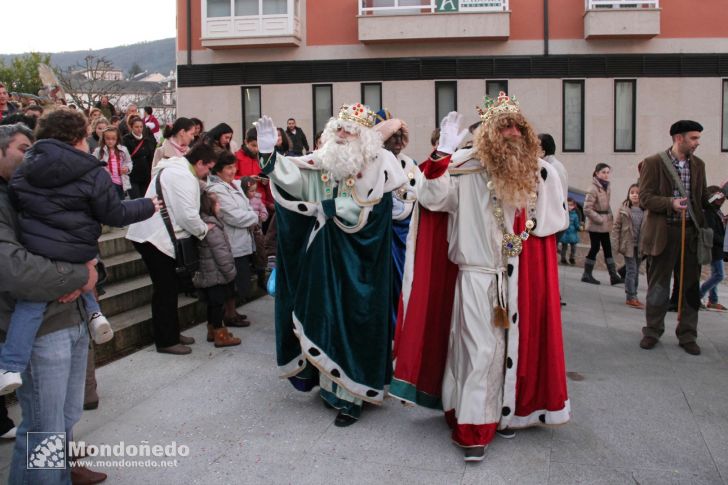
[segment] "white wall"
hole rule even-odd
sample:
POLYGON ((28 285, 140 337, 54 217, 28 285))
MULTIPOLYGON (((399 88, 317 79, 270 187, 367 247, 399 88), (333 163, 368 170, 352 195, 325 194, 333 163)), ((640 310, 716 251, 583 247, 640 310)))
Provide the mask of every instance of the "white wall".
MULTIPOLYGON (((585 82, 585 153, 561 153, 562 133, 562 79, 509 79, 509 92, 519 98, 524 113, 538 132, 550 132, 556 141, 558 158, 563 161, 569 173, 571 187, 588 188, 595 163, 604 162, 613 166, 613 206, 622 201, 629 185, 637 179, 637 163, 646 157, 670 145, 669 126, 678 119, 694 119, 705 126, 701 145, 696 153, 706 162, 708 184, 719 184, 728 178, 728 154, 720 152, 722 78, 637 78, 636 153, 615 153, 613 149, 614 79, 589 78, 585 82)), ((430 135, 435 126, 435 81, 393 81, 382 83, 382 105, 408 124, 410 131, 410 144, 404 151, 420 162, 430 153, 430 135)), ((208 128, 223 120, 234 128, 236 141, 241 141, 241 113, 240 86, 207 88, 182 88, 178 90, 178 112, 180 116, 198 116, 208 128)), ((283 127, 288 117, 295 117, 313 145, 312 89, 310 84, 262 85, 262 110, 283 127)), ((458 109, 464 116, 466 125, 478 120, 474 106, 481 104, 485 89, 485 80, 459 80, 458 85, 458 109)), ((361 94, 360 83, 333 83, 334 115, 342 103, 358 102, 361 94)))

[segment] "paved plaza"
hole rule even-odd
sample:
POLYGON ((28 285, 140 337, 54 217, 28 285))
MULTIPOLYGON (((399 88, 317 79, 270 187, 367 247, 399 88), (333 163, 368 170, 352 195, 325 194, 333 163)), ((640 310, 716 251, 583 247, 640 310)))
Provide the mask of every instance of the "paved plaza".
MULTIPOLYGON (((728 476, 728 314, 700 312, 699 341, 704 354, 692 357, 679 348, 674 334, 675 314, 669 314, 666 335, 652 352, 638 348, 644 313, 624 306, 624 287, 592 286, 579 283, 580 268, 561 268, 565 289, 564 332, 569 390, 573 414, 571 423, 555 429, 539 428, 520 431, 513 441, 495 437, 482 464, 464 464, 461 451, 450 442, 448 429, 440 412, 402 406, 398 400, 387 400, 382 408, 367 407, 360 422, 345 430, 333 426, 335 412, 325 409, 317 395, 296 392, 286 381, 276 378, 273 300, 266 296, 243 307, 254 324, 249 329, 234 329, 243 339, 242 346, 221 350, 205 342, 205 325, 200 325, 187 332, 197 339, 192 355, 179 357, 159 354, 149 347, 98 369, 100 409, 85 413, 75 430, 75 438, 93 444, 138 443, 187 445, 191 454, 180 458, 174 468, 98 468, 109 474, 109 484, 199 484, 320 483, 515 484, 722 484, 728 476)), ((12 443, 0 443, 0 481, 6 482, 12 443)), ((19 408, 16 404, 10 408, 12 418, 18 418, 19 408)), ((721 301, 728 301, 727 287, 721 287, 721 301)), ((597 271, 596 277, 607 280, 606 273, 597 271)))

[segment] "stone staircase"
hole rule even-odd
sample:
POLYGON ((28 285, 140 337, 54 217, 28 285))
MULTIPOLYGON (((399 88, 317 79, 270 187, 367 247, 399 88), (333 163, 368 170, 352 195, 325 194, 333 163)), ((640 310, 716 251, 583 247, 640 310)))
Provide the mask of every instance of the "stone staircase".
MULTIPOLYGON (((99 240, 100 253, 108 271, 108 279, 104 286, 106 293, 99 298, 101 309, 111 323, 115 336, 110 342, 95 346, 97 364, 104 363, 135 351, 153 342, 151 315, 152 283, 140 255, 135 250, 131 242, 125 238, 126 229, 116 229, 104 233, 99 240)), ((205 321, 206 317, 205 305, 196 299, 180 294, 177 311, 181 329, 184 329, 205 321)))

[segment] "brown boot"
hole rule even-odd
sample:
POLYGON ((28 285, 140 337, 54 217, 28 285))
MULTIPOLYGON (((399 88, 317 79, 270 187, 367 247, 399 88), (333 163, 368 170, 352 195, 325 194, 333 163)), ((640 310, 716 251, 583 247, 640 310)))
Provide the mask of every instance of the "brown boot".
POLYGON ((233 336, 226 328, 222 327, 223 328, 213 329, 214 337, 214 343, 215 347, 223 347, 236 346, 241 344, 241 339, 233 336))
POLYGON ((209 322, 207 325, 207 336, 206 338, 207 342, 214 342, 214 327, 209 322))

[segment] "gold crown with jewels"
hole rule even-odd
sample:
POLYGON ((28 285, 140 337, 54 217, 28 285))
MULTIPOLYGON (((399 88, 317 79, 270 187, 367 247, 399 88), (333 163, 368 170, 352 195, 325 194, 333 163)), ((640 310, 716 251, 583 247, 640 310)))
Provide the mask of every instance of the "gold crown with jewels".
POLYGON ((498 97, 494 98, 489 96, 485 96, 484 101, 484 105, 481 107, 475 107, 482 121, 486 122, 504 114, 520 114, 520 106, 518 101, 515 96, 509 96, 504 92, 500 90, 498 97))
POLYGON ((376 114, 373 112, 366 106, 360 103, 349 105, 342 105, 338 114, 338 120, 351 121, 357 123, 365 127, 370 128, 374 126, 376 118, 376 114))

